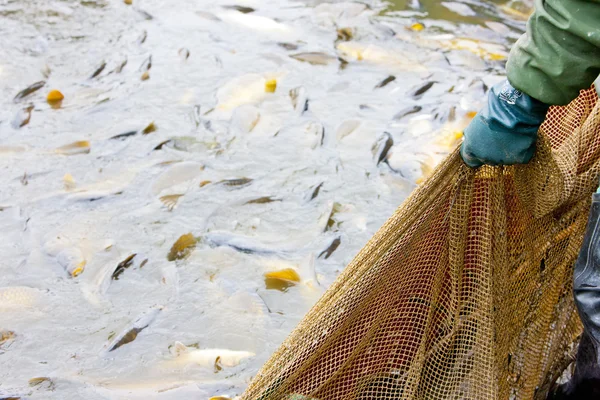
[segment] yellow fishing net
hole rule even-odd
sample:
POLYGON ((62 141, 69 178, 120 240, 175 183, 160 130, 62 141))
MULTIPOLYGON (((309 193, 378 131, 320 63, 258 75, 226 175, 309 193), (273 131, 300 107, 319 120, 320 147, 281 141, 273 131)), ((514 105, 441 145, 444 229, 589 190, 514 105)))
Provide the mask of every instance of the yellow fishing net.
POLYGON ((452 154, 423 185, 418 188, 372 238, 252 381, 242 398, 246 400, 305 399, 333 400, 370 399, 544 399, 551 382, 560 375, 572 358, 574 343, 581 330, 572 297, 572 269, 582 241, 592 194, 597 189, 600 172, 600 103, 594 89, 584 91, 567 107, 552 107, 542 128, 535 157, 529 165, 470 169, 463 164, 457 151, 452 154))

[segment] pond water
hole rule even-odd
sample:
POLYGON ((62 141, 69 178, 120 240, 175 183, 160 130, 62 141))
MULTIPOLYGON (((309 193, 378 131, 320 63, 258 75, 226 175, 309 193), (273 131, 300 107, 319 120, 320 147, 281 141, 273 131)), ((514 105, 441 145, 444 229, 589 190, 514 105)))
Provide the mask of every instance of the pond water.
POLYGON ((523 31, 529 7, 520 2, 407 0, 392 3, 259 0, 230 1, 166 0, 0 0, 0 285, 0 398, 43 399, 200 399, 240 395, 252 377, 357 252, 410 193, 461 140, 461 131, 484 102, 487 89, 504 78, 504 64, 511 45, 523 31), (65 98, 48 102, 47 96, 57 89, 65 98))

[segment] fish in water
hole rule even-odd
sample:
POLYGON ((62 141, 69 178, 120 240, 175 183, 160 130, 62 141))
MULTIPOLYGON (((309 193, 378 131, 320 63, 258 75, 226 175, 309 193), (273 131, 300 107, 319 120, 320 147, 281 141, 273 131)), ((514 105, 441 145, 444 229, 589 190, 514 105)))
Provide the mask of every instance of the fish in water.
POLYGON ((145 30, 144 29, 138 38, 137 41, 136 41, 138 45, 140 45, 144 43, 146 41, 147 37, 147 31, 145 30))
POLYGON ((178 53, 182 61, 186 61, 189 57, 190 55, 190 51, 186 48, 180 48, 178 51, 178 53))
POLYGON ((120 275, 128 268, 133 264, 133 259, 135 258, 136 254, 134 253, 129 256, 117 265, 117 266, 111 277, 114 280, 118 280, 120 275))
POLYGON ((33 105, 28 105, 28 106, 18 111, 12 121, 11 125, 16 129, 20 128, 26 125, 30 122, 31 118, 31 114, 34 107, 33 105))
POLYGON ((198 241, 191 232, 183 235, 173 244, 167 257, 168 261, 173 261, 183 259, 189 256, 195 248, 198 241))
POLYGON ((431 81, 424 84, 416 89, 412 92, 411 97, 418 99, 424 95, 436 82, 435 81, 431 81))
POLYGON ((189 348, 180 342, 175 342, 170 349, 171 354, 175 357, 168 364, 175 364, 184 365, 194 364, 206 367, 214 368, 218 371, 220 367, 234 367, 238 365, 245 359, 254 357, 255 353, 244 351, 235 351, 224 349, 197 349, 189 348))
POLYGON ((401 110, 392 117, 394 120, 398 120, 403 118, 409 115, 420 112, 423 108, 420 106, 414 105, 416 106, 410 106, 405 108, 401 110))
POLYGON ((73 143, 59 147, 55 151, 57 154, 68 155, 86 154, 90 153, 90 141, 78 141, 73 143))
POLYGON ((17 94, 14 98, 14 102, 18 102, 35 92, 42 88, 46 83, 45 81, 39 81, 35 83, 24 89, 17 94))
POLYGON ((179 198, 180 198, 184 195, 182 194, 173 194, 169 195, 165 195, 160 197, 159 200, 166 206, 169 211, 173 211, 178 202, 179 198))
POLYGON ((360 126, 361 125, 361 121, 357 120, 347 120, 345 121, 344 121, 337 127, 336 132, 336 137, 339 141, 340 140, 356 131, 360 126))
POLYGON ((341 243, 341 238, 337 236, 332 242, 328 247, 328 248, 321 253, 320 253, 318 257, 320 258, 323 256, 324 259, 328 259, 332 254, 339 246, 341 243))
POLYGON ((212 231, 203 235, 202 240, 212 247, 217 247, 226 246, 243 253, 254 254, 286 254, 294 252, 304 247, 307 243, 299 240, 295 243, 288 242, 286 246, 282 246, 280 240, 258 240, 257 238, 234 234, 226 232, 216 231, 212 231))
POLYGON ((378 84, 375 87, 375 89, 381 88, 396 80, 396 77, 392 75, 390 75, 378 84))
POLYGON ((255 11, 253 8, 244 6, 234 5, 224 5, 226 6, 221 6, 226 9, 235 10, 245 14, 251 13, 255 11))
POLYGON ((309 102, 306 89, 303 87, 297 87, 289 91, 289 94, 294 110, 301 115, 308 110, 309 106, 309 102))
POLYGON ((221 184, 230 187, 243 187, 249 185, 253 180, 253 179, 242 177, 244 178, 242 178, 223 180, 216 183, 221 184))
POLYGON ((137 338, 138 334, 148 327, 156 318, 163 309, 163 306, 155 306, 142 314, 132 323, 128 326, 119 334, 115 336, 107 346, 108 352, 112 352, 120 347, 133 341, 137 338))
POLYGON ((299 61, 306 62, 312 65, 327 65, 336 62, 338 62, 338 58, 336 56, 321 52, 306 52, 302 53, 298 53, 289 56, 299 61))
POLYGON ((273 202, 281 201, 281 199, 274 198, 269 196, 263 196, 265 197, 261 197, 247 201, 245 204, 265 204, 273 202))
POLYGON ((309 200, 310 201, 316 198, 319 194, 324 182, 322 182, 316 186, 311 192, 311 194, 309 200))
POLYGON ((393 139, 390 133, 384 132, 382 136, 380 136, 372 147, 372 153, 376 161, 377 165, 386 160, 390 149, 391 149, 394 143, 393 139))
POLYGON ((17 308, 32 307, 39 303, 41 299, 41 294, 45 292, 38 289, 22 286, 12 286, 10 287, 0 287, 0 311, 17 308))
POLYGON ((85 266, 87 262, 82 252, 79 248, 70 246, 66 248, 57 254, 56 258, 57 262, 61 265, 70 276, 74 278, 81 274, 84 270, 85 266))
POLYGON ((100 63, 100 64, 95 70, 92 74, 89 79, 92 79, 97 77, 105 68, 107 64, 104 60, 100 63))
POLYGON ((151 55, 146 58, 140 66, 139 71, 142 72, 147 72, 151 69, 152 65, 152 55, 151 55))

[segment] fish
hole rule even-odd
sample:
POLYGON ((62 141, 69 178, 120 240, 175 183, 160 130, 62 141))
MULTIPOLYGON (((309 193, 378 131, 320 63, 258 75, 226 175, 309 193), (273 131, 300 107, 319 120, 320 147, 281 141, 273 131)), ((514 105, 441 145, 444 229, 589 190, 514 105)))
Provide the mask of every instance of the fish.
POLYGON ((189 57, 190 55, 190 51, 186 48, 181 48, 178 50, 178 54, 182 61, 186 61, 189 57))
POLYGON ((100 64, 95 70, 92 74, 89 79, 93 79, 97 77, 105 68, 107 64, 103 59, 100 64))
POLYGON ((168 253, 167 260, 170 261, 180 260, 188 257, 195 248, 198 241, 193 235, 192 233, 188 233, 181 236, 173 245, 168 253))
POLYGON ((246 204, 264 204, 279 201, 281 201, 281 199, 277 199, 269 196, 264 196, 266 197, 261 197, 250 200, 245 203, 246 204))
POLYGON ((68 247, 58 253, 56 257, 57 262, 61 265, 70 276, 74 278, 81 274, 83 272, 87 262, 82 252, 79 248, 75 247, 68 247))
POLYGON ((338 57, 326 53, 320 52, 305 52, 303 53, 298 53, 290 55, 290 57, 297 60, 302 62, 306 62, 312 65, 327 65, 338 61, 338 57))
POLYGON ((232 115, 231 120, 231 125, 237 128, 245 133, 250 133, 255 128, 259 121, 261 116, 259 111, 256 107, 249 105, 244 105, 235 109, 232 115))
POLYGON ((48 94, 46 98, 47 102, 52 108, 56 109, 60 108, 61 105, 64 98, 64 95, 58 90, 51 90, 48 94))
POLYGON ((114 140, 118 140, 126 138, 137 134, 139 132, 137 131, 128 131, 111 137, 110 139, 114 140))
POLYGON ((396 80, 396 77, 392 75, 389 76, 375 86, 375 89, 381 88, 396 80))
POLYGON ((340 41, 348 41, 352 39, 354 35, 353 32, 352 28, 338 28, 337 31, 337 40, 340 41))
POLYGON ((20 109, 15 115, 11 123, 13 127, 13 128, 18 129, 30 123, 31 118, 31 114, 34 107, 33 105, 29 105, 24 108, 20 109))
POLYGON ((209 12, 203 11, 196 11, 195 14, 205 19, 217 22, 221 22, 222 20, 215 15, 209 12))
POLYGON ((305 128, 305 132, 309 138, 309 143, 311 148, 314 149, 324 144, 325 134, 325 130, 324 126, 320 123, 315 121, 312 121, 307 124, 305 128))
POLYGON ((338 237, 331 242, 332 243, 328 246, 329 247, 319 254, 318 258, 321 258, 328 259, 334 251, 338 248, 341 243, 341 239, 342 238, 338 237))
POLYGON ((38 289, 24 286, 10 286, 8 287, 0 287, 0 311, 8 310, 18 308, 26 308, 33 307, 41 301, 43 291, 38 289))
POLYGON ((257 104, 266 98, 265 86, 266 80, 262 75, 256 74, 247 74, 234 78, 217 90, 217 109, 225 111, 229 111, 246 104, 257 104))
POLYGON ((398 120, 403 118, 409 115, 420 112, 423 108, 420 106, 414 105, 416 106, 409 106, 401 110, 392 117, 393 120, 398 120))
POLYGON ((306 89, 303 87, 297 87, 289 91, 289 94, 294 110, 301 115, 308 110, 309 106, 309 102, 306 89))
POLYGON ((148 327, 157 317, 159 313, 163 310, 163 306, 155 306, 142 314, 133 322, 111 340, 106 347, 108 352, 112 352, 125 345, 132 342, 137 338, 138 334, 148 327))
POLYGON ((310 201, 316 198, 319 194, 324 182, 322 182, 316 186, 311 192, 311 194, 309 200, 310 201))
POLYGON ((70 144, 59 147, 59 148, 55 149, 55 153, 65 155, 69 155, 86 154, 90 153, 91 150, 89 141, 77 141, 70 144))
POLYGON ((264 274, 265 281, 265 285, 267 289, 273 289, 283 291, 287 290, 289 287, 293 286, 301 281, 299 274, 292 268, 281 269, 282 270, 268 272, 264 274))
POLYGON ((203 242, 212 247, 229 247, 240 252, 250 254, 262 254, 266 255, 275 254, 284 254, 291 253, 305 246, 306 243, 298 241, 282 245, 280 240, 261 240, 251 237, 240 235, 232 234, 228 232, 216 231, 211 231, 206 233, 202 236, 203 242))
POLYGON ((76 187, 76 183, 73 177, 70 173, 66 173, 63 177, 63 182, 65 190, 72 190, 76 187))
POLYGON ((230 187, 243 187, 248 185, 254 180, 246 177, 242 178, 223 180, 216 183, 221 184, 230 187))
POLYGON ((54 382, 49 378, 47 377, 37 377, 29 380, 28 383, 30 387, 37 387, 38 389, 42 389, 52 391, 54 390, 55 386, 54 382))
POLYGON ((382 136, 380 136, 372 147, 372 153, 376 161, 376 165, 379 165, 381 162, 386 160, 390 149, 391 149, 394 143, 393 139, 390 133, 384 132, 382 136))
POLYGON ((261 32, 282 35, 289 35, 293 33, 293 31, 289 26, 264 16, 256 15, 252 13, 243 13, 236 10, 227 10, 216 15, 223 21, 234 25, 261 32))
POLYGON ((157 150, 161 150, 164 146, 170 143, 172 143, 173 140, 172 139, 168 139, 164 141, 163 141, 153 148, 153 151, 157 150))
POLYGON ((179 199, 179 198, 183 196, 183 194, 172 194, 170 195, 165 195, 160 197, 159 200, 166 206, 169 211, 172 211, 175 207, 176 206, 179 199))
POLYGON ((198 128, 202 122, 201 113, 201 107, 200 105, 196 105, 193 107, 192 114, 192 115, 196 128, 198 128))
POLYGON ((173 165, 156 178, 151 187, 151 191, 153 195, 157 196, 163 191, 179 184, 196 179, 204 171, 205 167, 203 164, 191 161, 180 162, 173 165))
POLYGON ((270 93, 275 93, 277 86, 277 80, 275 79, 270 79, 265 82, 265 92, 270 93))
POLYGON ((14 341, 16 336, 15 332, 6 330, 0 330, 0 350, 4 348, 9 348, 13 341, 14 341))
POLYGON ((142 134, 145 135, 154 132, 158 129, 155 123, 154 122, 150 122, 142 131, 142 134))
POLYGON ((134 257, 138 254, 134 253, 129 256, 119 263, 114 271, 111 276, 111 279, 116 280, 118 280, 120 275, 128 268, 132 266, 134 257))
POLYGON ((411 93, 411 97, 418 99, 424 95, 436 82, 435 81, 431 81, 424 84, 416 89, 411 93))
POLYGON ((345 121, 344 121, 337 127, 336 132, 336 137, 338 140, 342 140, 342 139, 356 131, 360 126, 361 125, 361 121, 357 120, 347 120, 345 121))
POLYGON ((147 31, 145 30, 144 29, 136 41, 137 44, 140 45, 144 43, 146 41, 147 37, 147 31))
POLYGON ((152 65, 152 55, 149 55, 142 63, 139 68, 139 71, 142 72, 147 72, 151 69, 152 65))
POLYGON ((144 10, 138 8, 134 8, 136 12, 137 12, 146 20, 153 20, 154 18, 152 15, 144 10))
POLYGON ((386 65, 414 72, 424 72, 428 69, 420 63, 416 55, 407 52, 403 52, 397 49, 389 49, 379 45, 371 44, 365 44, 354 41, 339 42, 336 47, 340 56, 348 60, 360 61, 372 63, 380 65, 386 65))
POLYGON ((226 9, 235 10, 245 14, 251 13, 255 11, 256 10, 250 7, 235 5, 223 5, 225 6, 221 6, 226 9))
POLYGON ((13 100, 15 103, 20 101, 26 97, 34 93, 43 87, 46 83, 46 81, 39 81, 34 83, 28 87, 19 92, 14 98, 13 100))
POLYGON ((176 364, 185 365, 194 364, 205 367, 215 368, 215 366, 228 368, 237 366, 244 360, 255 356, 255 353, 244 351, 235 351, 224 349, 192 349, 179 342, 175 342, 170 348, 171 353, 174 357, 169 364, 176 364))
POLYGON ((280 42, 276 44, 284 48, 284 49, 292 51, 296 50, 300 47, 298 45, 293 43, 280 42))
POLYGON ((128 60, 125 56, 125 59, 121 61, 113 71, 116 73, 121 73, 124 68, 127 65, 128 61, 128 60))

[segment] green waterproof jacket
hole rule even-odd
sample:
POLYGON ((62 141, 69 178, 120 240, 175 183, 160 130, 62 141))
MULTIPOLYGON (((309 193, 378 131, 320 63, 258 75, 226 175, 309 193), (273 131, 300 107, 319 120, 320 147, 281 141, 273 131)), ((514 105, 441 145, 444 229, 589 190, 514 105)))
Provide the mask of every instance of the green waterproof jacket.
POLYGON ((535 0, 535 10, 528 22, 527 31, 512 48, 507 65, 507 76, 510 83, 516 88, 536 99, 550 105, 565 105, 578 96, 580 89, 589 88, 596 78, 596 89, 600 96, 600 0, 535 0))

